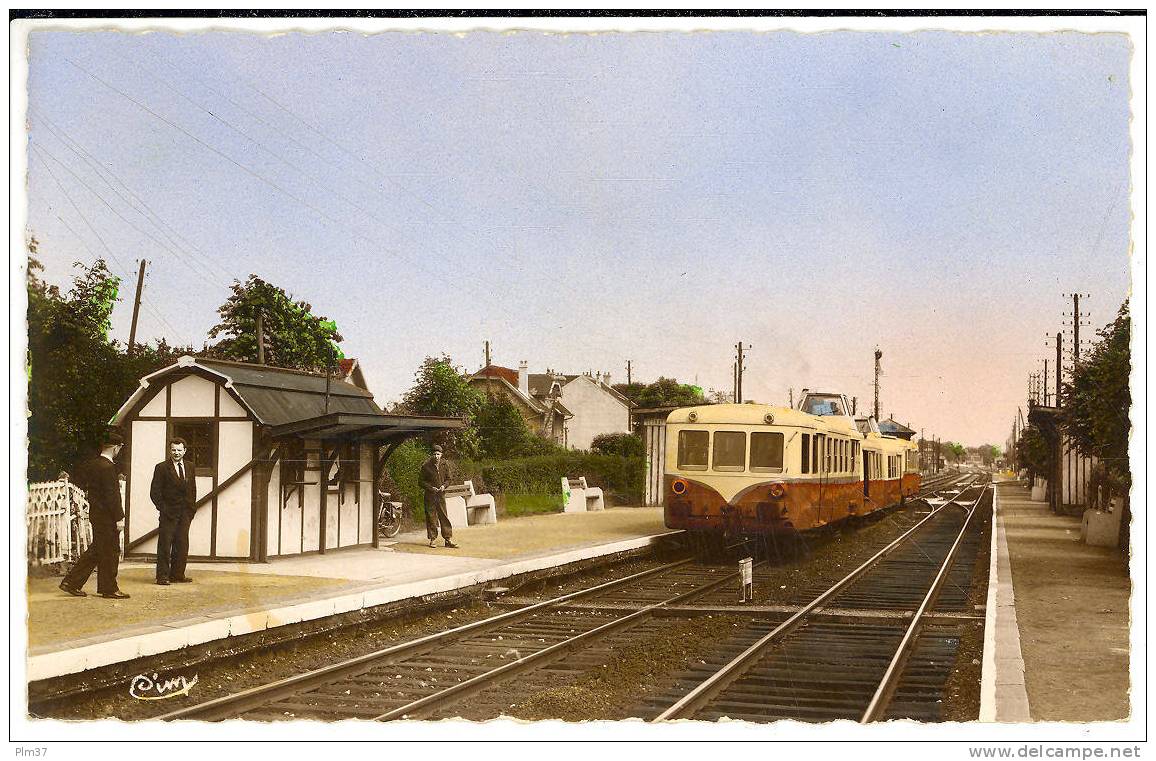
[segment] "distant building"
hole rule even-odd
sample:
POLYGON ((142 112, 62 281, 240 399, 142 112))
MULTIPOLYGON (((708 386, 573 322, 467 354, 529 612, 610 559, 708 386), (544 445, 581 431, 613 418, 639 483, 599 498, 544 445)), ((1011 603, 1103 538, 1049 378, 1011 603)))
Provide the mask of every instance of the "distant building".
POLYGON ((494 365, 487 366, 468 378, 468 382, 488 393, 503 393, 514 401, 532 429, 561 445, 576 449, 589 449, 595 437, 605 433, 630 432, 630 401, 610 386, 610 375, 601 373, 575 375, 556 372, 552 370, 539 374, 528 373, 528 363, 522 362, 518 370, 494 365))
POLYGON ((884 435, 891 436, 907 440, 911 440, 916 432, 906 426, 895 421, 892 416, 885 420, 879 421, 878 425, 880 432, 884 435))
POLYGON ((523 362, 519 371, 496 365, 488 365, 466 379, 468 383, 489 395, 503 395, 511 401, 521 414, 531 431, 548 439, 560 446, 566 446, 566 422, 574 416, 558 397, 535 398, 529 391, 527 365, 523 362))

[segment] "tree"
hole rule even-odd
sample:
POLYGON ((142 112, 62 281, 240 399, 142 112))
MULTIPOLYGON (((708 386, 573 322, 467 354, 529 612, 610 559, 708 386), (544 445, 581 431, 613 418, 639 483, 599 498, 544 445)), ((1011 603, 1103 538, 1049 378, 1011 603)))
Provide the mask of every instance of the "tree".
POLYGON ((967 450, 961 443, 948 441, 943 444, 943 451, 947 459, 953 462, 959 462, 965 458, 967 450))
MULTIPOLYGON (((75 263, 79 270, 67 295, 39 277, 44 268, 36 258, 30 255, 26 285, 28 297, 28 478, 33 481, 55 479, 61 470, 71 471, 79 460, 95 451, 112 417, 137 386, 141 377, 175 361, 176 357, 192 350, 170 347, 162 341, 155 346, 142 346, 130 357, 119 343, 108 339, 112 311, 118 299, 120 282, 99 259, 90 266, 75 263)), ((37 254, 38 244, 34 237, 29 242, 30 254, 37 254)))
POLYGON ((706 404, 701 387, 680 383, 674 379, 661 377, 653 383, 646 385, 636 383, 615 385, 614 389, 625 396, 637 405, 644 408, 671 406, 685 407, 706 404))
POLYGON ((1075 366, 1063 388, 1060 424, 1082 455, 1096 458, 1105 463, 1113 477, 1125 487, 1131 483, 1128 455, 1128 439, 1131 426, 1129 415, 1131 400, 1129 384, 1130 362, 1130 326, 1129 303, 1125 301, 1113 322, 1098 331, 1099 339, 1088 356, 1075 366))
POLYGON ((309 303, 297 300, 281 288, 252 274, 244 284, 235 280, 231 287, 232 294, 218 310, 221 321, 209 331, 209 339, 225 336, 206 350, 205 355, 246 362, 256 362, 258 358, 257 317, 261 315, 266 350, 265 357, 266 365, 312 371, 323 371, 333 367, 344 356, 337 344, 343 339, 333 321, 323 316, 315 316, 309 303))
POLYGON ((458 456, 473 459, 479 456, 481 449, 477 428, 477 416, 483 405, 483 394, 466 382, 464 374, 454 367, 448 355, 437 357, 427 356, 415 373, 415 385, 403 396, 402 409, 410 414, 450 417, 465 417, 466 427, 445 436, 444 443, 458 456))
POLYGON ((475 415, 475 424, 480 447, 480 454, 487 458, 506 458, 519 455, 527 446, 531 433, 522 415, 510 399, 503 394, 484 396, 475 415))
POLYGON ((1028 470, 1033 478, 1039 476, 1047 477, 1054 472, 1053 448, 1042 431, 1032 424, 1023 429, 1016 446, 1017 464, 1018 468, 1028 470))

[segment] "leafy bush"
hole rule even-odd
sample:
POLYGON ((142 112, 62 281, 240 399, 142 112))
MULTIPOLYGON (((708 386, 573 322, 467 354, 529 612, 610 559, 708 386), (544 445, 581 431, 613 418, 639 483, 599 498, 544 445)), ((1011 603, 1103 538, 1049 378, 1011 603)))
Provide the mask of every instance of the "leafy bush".
POLYGON ((643 457, 645 453, 645 447, 641 437, 634 434, 624 433, 614 433, 600 434, 593 439, 590 450, 598 454, 628 457, 643 457))
POLYGON ((386 468, 397 490, 397 496, 409 509, 412 516, 418 520, 424 520, 424 506, 423 491, 420 485, 420 470, 422 465, 430 455, 430 450, 419 441, 409 440, 397 447, 386 462, 386 468))
POLYGON ((552 495, 561 492, 561 477, 585 476, 589 485, 603 488, 607 496, 619 503, 640 504, 643 498, 645 475, 645 465, 643 457, 627 457, 572 451, 561 451, 551 454, 505 460, 466 462, 461 463, 462 476, 473 479, 476 490, 494 493, 552 495))

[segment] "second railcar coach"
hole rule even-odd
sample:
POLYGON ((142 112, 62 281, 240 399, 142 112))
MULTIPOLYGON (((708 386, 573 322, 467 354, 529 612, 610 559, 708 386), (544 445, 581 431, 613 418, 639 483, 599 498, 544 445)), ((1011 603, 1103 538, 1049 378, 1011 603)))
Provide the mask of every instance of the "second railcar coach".
POLYGON ((895 504, 919 490, 914 443, 880 434, 873 418, 854 419, 842 394, 805 393, 797 409, 754 404, 706 405, 675 410, 668 415, 665 479, 665 522, 668 527, 703 533, 739 536, 814 529, 895 504))

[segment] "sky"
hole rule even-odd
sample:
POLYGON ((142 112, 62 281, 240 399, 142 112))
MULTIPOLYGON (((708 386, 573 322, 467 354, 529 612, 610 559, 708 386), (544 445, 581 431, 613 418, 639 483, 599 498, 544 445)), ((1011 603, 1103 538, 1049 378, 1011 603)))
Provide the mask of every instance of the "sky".
POLYGON ((149 261, 137 338, 202 347, 233 282, 257 273, 337 322, 345 356, 358 358, 379 404, 401 398, 424 357, 447 354, 466 371, 481 368, 486 339, 498 364, 572 373, 599 371, 647 382, 663 376, 730 392, 735 343, 748 345, 744 397, 779 405, 803 388, 840 391, 870 406, 874 349, 882 349, 881 412, 933 437, 1003 445, 1031 374, 1056 353, 1046 338, 1062 328, 1073 290, 1089 294, 1086 336, 1111 319, 1129 291, 1129 39, 1117 34, 786 32, 547 34, 541 32, 198 34, 41 31, 29 36, 27 230, 37 238, 45 279, 66 286, 74 263, 104 258, 124 282, 112 332, 127 340, 138 260, 149 261))

